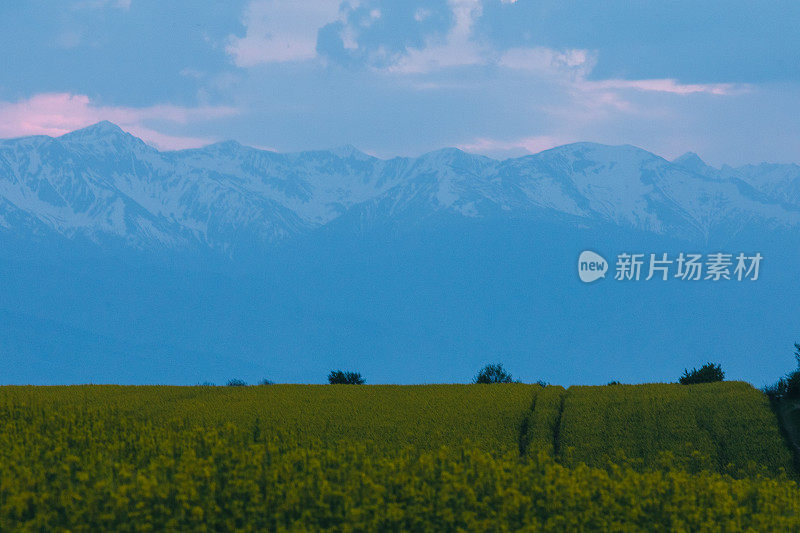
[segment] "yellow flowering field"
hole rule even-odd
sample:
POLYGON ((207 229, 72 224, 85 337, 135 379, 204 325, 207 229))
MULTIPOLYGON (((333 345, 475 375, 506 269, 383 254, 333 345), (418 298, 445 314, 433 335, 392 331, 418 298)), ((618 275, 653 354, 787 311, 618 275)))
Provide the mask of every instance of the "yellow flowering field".
POLYGON ((666 451, 670 462, 677 461, 690 470, 704 469, 740 475, 757 471, 775 475, 792 472, 792 456, 780 432, 776 416, 770 408, 768 397, 745 382, 719 382, 686 386, 677 384, 618 385, 600 387, 571 387, 565 397, 559 437, 561 457, 568 464, 585 463, 598 466, 608 461, 617 462, 624 461, 644 467, 658 467, 666 451))
POLYGON ((529 385, 339 386, 276 385, 252 387, 0 387, 0 531, 557 531, 580 530, 625 531, 800 531, 800 493, 792 474, 780 471, 791 458, 762 394, 745 384, 730 383, 713 387, 631 386, 569 388, 529 385), (691 423, 669 416, 667 408, 680 411, 691 423), (731 469, 723 460, 739 466, 758 462, 752 469, 731 469))

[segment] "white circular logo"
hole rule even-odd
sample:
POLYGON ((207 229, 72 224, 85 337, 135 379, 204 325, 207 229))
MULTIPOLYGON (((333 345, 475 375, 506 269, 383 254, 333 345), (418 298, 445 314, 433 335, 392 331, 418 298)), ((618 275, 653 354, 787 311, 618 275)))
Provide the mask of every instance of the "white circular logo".
POLYGON ((582 282, 589 283, 605 277, 608 267, 608 263, 603 257, 596 253, 591 251, 584 251, 579 255, 578 266, 578 273, 582 282))

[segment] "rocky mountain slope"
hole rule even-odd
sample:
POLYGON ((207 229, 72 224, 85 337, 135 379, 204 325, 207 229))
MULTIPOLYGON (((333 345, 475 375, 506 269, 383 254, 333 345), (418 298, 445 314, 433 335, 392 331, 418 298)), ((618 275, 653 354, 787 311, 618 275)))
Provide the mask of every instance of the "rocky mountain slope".
POLYGON ((230 141, 191 150, 160 152, 107 121, 55 138, 40 136, 0 141, 0 226, 3 232, 25 237, 82 238, 101 245, 112 240, 137 249, 207 248, 229 254, 241 246, 268 245, 306 234, 335 220, 350 232, 372 225, 420 224, 436 214, 475 219, 492 217, 561 218, 575 225, 609 224, 629 229, 706 241, 715 236, 734 236, 744 229, 762 231, 800 228, 800 166, 763 164, 715 170, 690 153, 672 162, 635 147, 577 143, 520 158, 499 161, 449 148, 411 158, 377 159, 348 146, 332 150, 283 154, 246 147, 230 141))

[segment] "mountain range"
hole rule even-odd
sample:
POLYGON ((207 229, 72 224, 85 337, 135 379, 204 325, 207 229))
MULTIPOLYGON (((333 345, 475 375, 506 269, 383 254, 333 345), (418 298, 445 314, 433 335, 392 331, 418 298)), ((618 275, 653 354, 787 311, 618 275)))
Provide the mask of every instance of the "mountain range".
POLYGON ((691 153, 670 161, 637 147, 579 143, 502 161, 447 148, 411 158, 378 159, 350 147, 284 154, 247 147, 230 141, 190 150, 159 151, 107 121, 58 137, 36 136, 0 141, 0 383, 223 383, 229 379, 319 382, 334 368, 361 371, 371 383, 465 382, 485 363, 501 361, 520 379, 564 384, 670 380, 706 361, 720 362, 730 377, 765 384, 793 367, 792 344, 800 338, 800 166, 768 164, 714 168, 691 153), (762 253, 763 261, 758 282, 616 281, 611 274, 591 284, 580 283, 576 267, 580 252, 596 251, 612 264, 618 253, 762 253))
POLYGON ((579 226, 603 224, 702 241, 733 237, 743 231, 791 230, 800 227, 800 166, 768 164, 713 168, 691 153, 670 161, 636 147, 580 143, 565 145, 533 155, 500 161, 447 148, 412 158, 377 159, 349 146, 328 150, 284 154, 252 148, 228 141, 196 149, 160 152, 108 121, 55 138, 38 136, 0 141, 0 229, 18 236, 85 240, 101 245, 113 241, 135 249, 206 249, 232 256, 243 248, 268 246, 308 234, 334 222, 349 221, 348 231, 363 231, 373 227, 421 224, 437 214, 476 219, 496 217, 559 218, 579 226))

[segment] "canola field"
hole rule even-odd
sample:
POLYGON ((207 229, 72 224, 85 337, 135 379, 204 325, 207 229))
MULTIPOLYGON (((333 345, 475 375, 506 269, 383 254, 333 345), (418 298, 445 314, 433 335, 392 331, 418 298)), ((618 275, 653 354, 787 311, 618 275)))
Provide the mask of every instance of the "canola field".
POLYGON ((352 531, 614 530, 625 531, 727 530, 787 531, 800 529, 800 493, 791 468, 791 456, 764 395, 744 383, 688 386, 656 385, 563 388, 528 385, 342 386, 275 385, 254 387, 0 387, 0 531, 352 531))
POLYGON ((776 416, 769 407, 768 397, 745 382, 721 382, 687 386, 675 384, 620 385, 601 387, 571 387, 565 398, 564 413, 559 435, 561 458, 567 464, 585 463, 599 467, 606 462, 627 462, 646 468, 656 466, 665 459, 680 464, 693 471, 708 470, 739 475, 760 471, 773 475, 792 471, 792 455, 780 432, 776 416))

